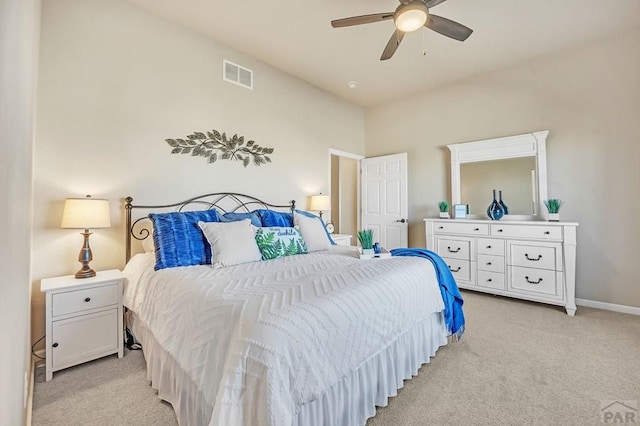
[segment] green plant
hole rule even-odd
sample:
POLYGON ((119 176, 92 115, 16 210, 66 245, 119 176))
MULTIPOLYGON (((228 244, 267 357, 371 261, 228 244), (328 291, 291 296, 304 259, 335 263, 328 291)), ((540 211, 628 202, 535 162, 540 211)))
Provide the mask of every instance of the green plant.
POLYGON ((547 199, 549 200, 544 200, 544 203, 549 213, 559 213, 560 208, 563 203, 562 200, 558 199, 547 199))
POLYGON ((438 204, 440 212, 448 212, 449 210, 449 205, 447 201, 442 201, 438 204))
POLYGON ((358 239, 363 249, 372 249, 373 247, 373 230, 369 229, 365 230, 362 230, 357 232, 358 239))

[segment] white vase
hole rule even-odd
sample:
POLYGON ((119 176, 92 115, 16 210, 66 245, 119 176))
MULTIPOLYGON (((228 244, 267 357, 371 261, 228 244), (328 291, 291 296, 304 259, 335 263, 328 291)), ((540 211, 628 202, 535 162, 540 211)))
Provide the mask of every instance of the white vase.
POLYGON ((558 222, 559 220, 559 213, 548 213, 548 219, 549 221, 558 222))
POLYGON ((449 216, 449 212, 440 212, 439 215, 440 218, 443 219, 447 219, 451 216, 449 216))

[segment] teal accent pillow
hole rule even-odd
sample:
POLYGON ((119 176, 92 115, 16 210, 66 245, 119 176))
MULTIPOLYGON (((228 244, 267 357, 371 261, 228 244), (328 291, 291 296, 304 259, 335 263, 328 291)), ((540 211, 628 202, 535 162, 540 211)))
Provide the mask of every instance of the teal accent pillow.
POLYGON ((301 254, 307 253, 308 249, 304 240, 296 229, 291 227, 263 227, 256 229, 255 239, 262 255, 263 260, 268 260, 286 256, 301 254))
POLYGON ((158 213, 150 213, 149 217, 153 224, 153 237, 156 261, 155 270, 183 266, 207 264, 211 263, 211 250, 197 222, 219 222, 218 210, 213 209, 201 211, 158 213))

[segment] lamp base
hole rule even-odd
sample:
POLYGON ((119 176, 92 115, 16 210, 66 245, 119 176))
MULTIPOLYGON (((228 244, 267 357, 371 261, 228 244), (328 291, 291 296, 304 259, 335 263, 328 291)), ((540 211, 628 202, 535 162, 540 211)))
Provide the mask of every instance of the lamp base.
POLYGON ((94 270, 87 266, 85 269, 84 265, 77 273, 76 271, 75 278, 77 279, 88 278, 96 276, 96 272, 94 270))
POLYGON ((74 275, 76 279, 88 278, 96 276, 96 272, 91 268, 89 267, 89 263, 92 259, 92 253, 89 244, 89 237, 91 234, 88 229, 85 229, 84 233, 80 233, 84 238, 83 246, 78 256, 78 260, 82 265, 81 269, 74 275))

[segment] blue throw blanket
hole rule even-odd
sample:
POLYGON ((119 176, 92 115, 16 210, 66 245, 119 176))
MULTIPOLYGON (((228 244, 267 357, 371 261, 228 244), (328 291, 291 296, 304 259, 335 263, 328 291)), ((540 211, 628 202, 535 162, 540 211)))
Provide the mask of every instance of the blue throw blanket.
POLYGON ((454 278, 447 265, 439 255, 432 251, 426 249, 414 248, 399 248, 391 250, 392 256, 409 256, 425 258, 432 262, 434 266, 445 307, 444 312, 445 321, 450 335, 455 339, 459 339, 464 332, 465 321, 462 307, 463 301, 457 285, 454 278))

